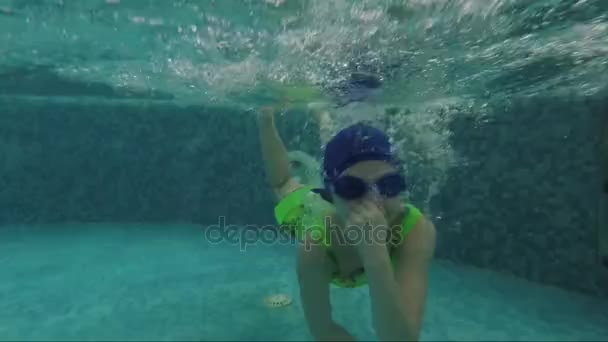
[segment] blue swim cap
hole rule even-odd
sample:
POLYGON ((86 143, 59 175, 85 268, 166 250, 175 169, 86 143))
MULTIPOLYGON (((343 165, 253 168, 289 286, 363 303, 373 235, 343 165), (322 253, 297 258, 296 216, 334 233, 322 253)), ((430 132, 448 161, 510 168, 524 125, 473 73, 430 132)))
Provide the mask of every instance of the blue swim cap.
POLYGON ((351 166, 359 162, 364 161, 377 160, 392 163, 396 163, 389 137, 382 131, 366 123, 360 122, 346 128, 337 133, 327 144, 324 151, 323 168, 323 177, 326 183, 331 181, 351 166))

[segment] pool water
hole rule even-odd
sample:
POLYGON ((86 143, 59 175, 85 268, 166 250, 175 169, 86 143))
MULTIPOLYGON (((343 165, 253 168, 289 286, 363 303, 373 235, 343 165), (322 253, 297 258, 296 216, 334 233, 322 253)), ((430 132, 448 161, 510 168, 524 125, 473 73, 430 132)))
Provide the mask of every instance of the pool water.
MULTIPOLYGON (((202 226, 192 225, 114 225, 4 226, 0 231, 0 340, 293 340, 310 340, 299 300, 294 264, 295 246, 262 244, 250 246, 245 250, 227 243, 213 244, 207 241, 202 226), (291 306, 270 309, 264 306, 264 297, 277 293, 288 293, 293 299, 291 306)), ((422 340, 587 340, 608 340, 608 301, 537 284, 486 270, 480 270, 436 259, 432 268, 428 301, 422 340)), ((361 340, 374 339, 369 312, 369 299, 365 289, 331 289, 335 318, 361 340)))

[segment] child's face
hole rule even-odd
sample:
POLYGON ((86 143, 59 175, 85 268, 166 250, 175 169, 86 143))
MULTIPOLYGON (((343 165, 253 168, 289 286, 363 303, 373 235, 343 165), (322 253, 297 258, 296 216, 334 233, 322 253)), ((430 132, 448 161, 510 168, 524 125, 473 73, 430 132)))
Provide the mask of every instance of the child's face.
POLYGON ((366 161, 355 164, 342 174, 352 176, 364 181, 367 185, 372 187, 363 196, 355 199, 344 199, 334 192, 332 196, 336 209, 336 214, 344 220, 347 220, 351 213, 351 209, 353 205, 362 201, 370 201, 377 204, 380 209, 388 216, 391 216, 391 213, 400 208, 401 202, 398 196, 392 197, 386 197, 381 195, 373 184, 383 177, 395 173, 395 168, 391 165, 385 162, 379 161, 366 161))

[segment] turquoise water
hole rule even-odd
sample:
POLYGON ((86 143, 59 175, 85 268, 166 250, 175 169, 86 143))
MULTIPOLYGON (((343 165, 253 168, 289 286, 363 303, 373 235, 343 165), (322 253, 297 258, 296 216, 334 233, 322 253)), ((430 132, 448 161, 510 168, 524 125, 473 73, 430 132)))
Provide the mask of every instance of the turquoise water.
MULTIPOLYGON (((397 136, 396 147, 408 146, 408 161, 426 166, 424 189, 416 189, 426 202, 441 191, 448 170, 468 163, 450 146, 450 120, 459 113, 439 110, 453 106, 465 109, 473 122, 488 122, 488 104, 513 97, 556 96, 592 96, 605 87, 608 70, 608 0, 409 0, 313 0, 307 1, 259 0, 175 1, 85 0, 0 0, 0 98, 28 103, 76 103, 93 108, 123 102, 142 107, 160 104, 219 106, 238 113, 286 100, 300 113, 311 102, 331 103, 338 126, 360 119, 375 119, 392 108, 407 108, 409 114, 396 114, 388 128, 397 136), (353 73, 371 74, 383 81, 380 91, 349 88, 353 73)), ((203 237, 204 226, 125 224, 87 225, 0 225, 0 340, 310 340, 299 300, 294 267, 294 247, 258 244, 241 251, 237 246, 211 243, 203 237), (262 304, 265 297, 277 293, 290 294, 294 303, 284 308, 269 309, 262 304)), ((608 301, 534 283, 437 259, 433 265, 422 340, 608 340, 608 301)), ((373 339, 366 288, 351 290, 333 288, 332 293, 336 319, 361 340, 373 339)), ((2 162, 8 173, 18 174, 33 147, 8 129, 2 162)), ((209 143, 199 138, 191 140, 191 153, 209 143)), ((135 155, 138 149, 123 152, 119 141, 110 150, 135 155)), ((18 198, 27 204, 39 200, 18 198)), ((229 208, 247 205, 247 199, 229 208)))
POLYGON ((2 0, 0 4, 0 52, 0 71, 34 75, 31 83, 4 85, 3 94, 120 98, 125 97, 167 99, 182 102, 205 102, 246 109, 283 98, 282 87, 316 84, 333 97, 354 70, 379 73, 385 81, 382 93, 375 96, 376 103, 390 105, 485 99, 517 94, 530 95, 566 90, 582 94, 594 93, 605 84, 601 75, 606 69, 607 9, 604 0, 490 0, 486 1, 464 0, 334 0, 288 1, 284 0, 170 1, 85 0, 79 1, 48 0, 2 0))
MULTIPOLYGON (((205 240, 202 226, 115 225, 2 227, 0 238, 0 262, 3 266, 0 275, 0 340, 250 340, 310 340, 302 314, 294 268, 294 247, 287 245, 253 245, 244 250, 235 245, 211 244, 205 240), (263 305, 263 298, 273 293, 285 293, 293 296, 293 303, 288 307, 269 309, 263 305)), ((422 340, 490 340, 513 341, 549 340, 603 341, 608 335, 608 301, 539 285, 488 271, 437 261, 431 270, 429 299, 422 340)), ((331 288, 336 319, 362 340, 374 340, 369 313, 369 299, 365 288, 350 290, 331 288)))

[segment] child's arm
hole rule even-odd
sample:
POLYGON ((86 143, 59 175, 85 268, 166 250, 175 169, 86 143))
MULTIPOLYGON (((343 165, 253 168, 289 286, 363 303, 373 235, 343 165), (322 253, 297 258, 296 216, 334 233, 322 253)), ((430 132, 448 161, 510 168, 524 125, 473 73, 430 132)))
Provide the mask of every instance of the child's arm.
POLYGON ((329 286, 331 271, 330 266, 327 262, 326 250, 324 246, 314 241, 310 234, 306 234, 303 244, 299 246, 297 256, 297 272, 300 290, 300 295, 305 316, 309 330, 314 339, 318 341, 355 341, 355 338, 347 331, 333 320, 331 310, 329 286))
POLYGON ((272 188, 275 194, 279 200, 289 193, 302 186, 298 182, 291 177, 289 171, 289 161, 287 151, 276 129, 274 122, 274 108, 270 107, 264 107, 259 111, 257 119, 260 143, 267 177, 272 188))

